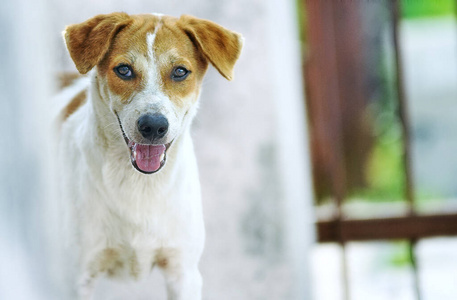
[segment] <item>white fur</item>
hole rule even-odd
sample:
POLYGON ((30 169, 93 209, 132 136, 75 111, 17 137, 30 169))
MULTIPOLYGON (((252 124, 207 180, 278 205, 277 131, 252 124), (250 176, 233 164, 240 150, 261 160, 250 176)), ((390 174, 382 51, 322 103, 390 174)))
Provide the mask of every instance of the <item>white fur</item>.
POLYGON ((189 130, 190 122, 196 110, 195 105, 188 114, 174 106, 160 89, 159 76, 152 49, 155 34, 148 36, 150 54, 148 64, 151 71, 146 90, 133 95, 129 103, 122 106, 97 77, 96 72, 92 72, 89 84, 87 103, 66 120, 60 133, 59 164, 62 192, 61 199, 65 213, 66 260, 65 265, 72 267, 68 281, 77 282, 73 297, 81 299, 92 299, 97 277, 105 275, 100 265, 110 265, 118 277, 142 278, 148 274, 154 264, 167 261, 162 268, 167 284, 169 299, 201 299, 201 280, 198 265, 204 242, 204 230, 197 165, 189 130), (167 142, 174 141, 167 153, 167 163, 158 173, 149 175, 141 174, 132 167, 129 158, 129 152, 123 137, 114 111, 119 112, 119 117, 127 136, 132 139, 138 138, 133 128, 139 113, 162 112, 169 120, 170 128, 166 138, 167 142), (110 257, 116 257, 110 264, 110 257), (123 268, 115 268, 122 263, 123 268))

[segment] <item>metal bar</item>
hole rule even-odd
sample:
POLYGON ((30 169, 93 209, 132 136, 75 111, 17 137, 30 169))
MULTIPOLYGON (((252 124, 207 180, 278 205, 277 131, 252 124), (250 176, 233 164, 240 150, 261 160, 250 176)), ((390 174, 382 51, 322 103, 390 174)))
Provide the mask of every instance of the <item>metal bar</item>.
POLYGON ((415 250, 416 250, 417 239, 411 239, 408 245, 409 256, 411 264, 413 271, 413 280, 415 292, 417 299, 419 300, 423 297, 421 295, 420 284, 420 279, 418 269, 417 255, 415 250))
POLYGON ((399 38, 400 0, 393 0, 393 41, 395 56, 396 79, 398 103, 399 115, 402 129, 403 145, 403 158, 405 177, 405 197, 409 207, 409 214, 414 215, 414 194, 412 170, 411 151, 411 138, 410 134, 411 130, 407 104, 405 92, 401 52, 399 38))
POLYGON ((457 214, 448 214, 444 215, 412 216, 377 219, 349 220, 336 221, 336 220, 317 222, 317 233, 319 242, 340 242, 340 231, 345 241, 361 241, 384 240, 394 240, 399 239, 416 240, 429 237, 446 236, 457 236, 457 214))
MULTIPOLYGON (((409 216, 415 216, 414 197, 414 191, 412 173, 410 123, 403 79, 403 75, 402 58, 400 49, 399 34, 399 22, 401 18, 401 4, 399 0, 392 0, 393 34, 393 40, 395 55, 396 78, 398 103, 399 107, 399 114, 402 127, 403 147, 403 158, 405 178, 405 195, 409 210, 409 216)), ((413 271, 414 285, 416 297, 419 300, 421 299, 419 274, 417 261, 416 258, 415 247, 417 240, 413 238, 411 239, 409 244, 410 260, 413 271)))
POLYGON ((343 106, 346 104, 342 98, 342 80, 338 71, 340 63, 346 58, 341 56, 338 50, 343 45, 338 45, 338 41, 337 37, 339 33, 340 27, 346 25, 339 16, 338 13, 342 8, 342 3, 330 1, 331 17, 331 28, 333 47, 333 54, 335 62, 336 80, 337 104, 333 107, 328 107, 331 111, 333 121, 335 126, 331 133, 332 133, 335 147, 332 152, 331 169, 332 176, 331 180, 332 186, 332 193, 336 203, 336 213, 335 220, 338 224, 338 241, 341 246, 341 266, 343 286, 343 300, 351 300, 346 242, 341 225, 344 217, 342 205, 346 196, 347 188, 345 157, 344 152, 343 112, 343 106))

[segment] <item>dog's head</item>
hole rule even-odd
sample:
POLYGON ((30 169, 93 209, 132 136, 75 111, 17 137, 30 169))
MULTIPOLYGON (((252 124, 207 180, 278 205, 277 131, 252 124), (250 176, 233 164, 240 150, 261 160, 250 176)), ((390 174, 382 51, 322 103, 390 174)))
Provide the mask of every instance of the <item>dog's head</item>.
POLYGON ((242 43, 241 36, 212 22, 185 15, 179 18, 157 15, 128 15, 124 13, 115 13, 106 15, 99 15, 80 24, 71 25, 66 28, 64 35, 68 50, 79 72, 84 74, 96 67, 100 95, 118 120, 120 129, 129 149, 133 166, 142 173, 154 173, 161 169, 166 160, 166 151, 189 123, 194 115, 203 77, 210 62, 228 81, 232 79, 234 65, 240 54, 242 43))

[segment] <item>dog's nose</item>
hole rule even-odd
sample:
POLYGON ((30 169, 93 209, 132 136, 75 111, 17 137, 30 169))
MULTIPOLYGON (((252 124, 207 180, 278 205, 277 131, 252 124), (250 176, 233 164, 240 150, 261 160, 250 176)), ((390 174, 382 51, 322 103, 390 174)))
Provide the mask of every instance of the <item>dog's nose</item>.
POLYGON ((167 120, 163 115, 159 114, 155 114, 153 115, 149 114, 145 114, 138 119, 137 126, 139 131, 144 138, 152 140, 157 139, 164 137, 168 130, 169 124, 167 120))

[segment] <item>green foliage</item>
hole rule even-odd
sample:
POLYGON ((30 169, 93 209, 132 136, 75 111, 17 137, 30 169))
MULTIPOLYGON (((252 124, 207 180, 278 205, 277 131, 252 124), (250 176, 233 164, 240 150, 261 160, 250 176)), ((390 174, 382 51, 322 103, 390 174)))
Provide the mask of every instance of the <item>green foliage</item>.
POLYGON ((403 199, 404 183, 404 179, 402 149, 402 142, 400 138, 391 138, 388 133, 387 135, 378 137, 373 149, 371 158, 369 164, 367 177, 371 193, 370 197, 379 200, 399 200, 403 199))
POLYGON ((297 19, 299 28, 299 38, 302 44, 306 41, 306 18, 304 2, 303 0, 296 0, 295 4, 296 8, 297 19))
POLYGON ((374 104, 370 109, 371 113, 374 117, 374 131, 376 132, 373 147, 365 170, 367 183, 366 188, 357 191, 354 196, 371 201, 400 201, 404 199, 404 190, 405 180, 403 160, 403 144, 400 124, 398 118, 395 113, 395 108, 388 104, 392 103, 381 103, 374 104))
POLYGON ((412 257, 411 256, 410 246, 408 242, 404 241, 396 241, 392 243, 390 248, 389 246, 389 251, 385 252, 383 256, 380 261, 385 267, 392 268, 390 267, 399 268, 407 267, 411 266, 412 257))
POLYGON ((451 15, 455 13, 454 0, 401 0, 402 16, 405 18, 412 18, 433 17, 451 15))

